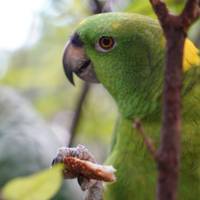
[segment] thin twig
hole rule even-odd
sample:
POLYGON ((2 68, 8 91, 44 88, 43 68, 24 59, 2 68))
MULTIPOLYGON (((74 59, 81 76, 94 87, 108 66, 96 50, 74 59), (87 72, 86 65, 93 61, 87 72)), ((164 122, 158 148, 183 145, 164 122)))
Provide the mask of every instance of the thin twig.
POLYGON ((66 145, 71 147, 73 144, 76 133, 78 126, 79 123, 81 118, 81 110, 84 103, 86 99, 88 93, 90 89, 90 83, 89 85, 86 81, 82 86, 80 95, 77 102, 76 109, 74 113, 74 114, 71 125, 70 130, 70 139, 69 144, 66 145))
POLYGON ((91 8, 92 14, 96 14, 104 12, 103 11, 103 10, 105 2, 104 2, 97 0, 90 0, 91 4, 90 2, 90 6, 91 8))
POLYGON ((187 32, 187 30, 191 25, 192 24, 197 20, 200 15, 200 1, 198 0, 189 0, 191 1, 187 1, 186 5, 183 11, 180 16, 181 19, 185 29, 186 29, 187 32))
MULTIPOLYGON (((77 102, 76 107, 72 121, 70 129, 70 139, 69 144, 66 145, 68 146, 72 146, 76 135, 77 130, 81 117, 81 110, 83 105, 90 90, 91 86, 89 83, 85 82, 84 82, 81 90, 80 95, 77 102)), ((107 5, 106 8, 107 9, 103 9, 105 8, 105 6, 104 6, 106 2, 101 2, 98 0, 91 0, 91 10, 93 14, 97 14, 103 12, 107 12, 111 11, 109 7, 107 5)))
POLYGON ((151 138, 147 137, 147 134, 146 134, 143 126, 142 125, 141 121, 139 119, 135 119, 134 124, 133 122, 133 127, 138 131, 142 138, 144 143, 146 146, 151 155, 154 159, 155 160, 157 160, 156 149, 154 144, 151 138))
POLYGON ((153 6, 152 6, 154 10, 154 11, 157 15, 159 19, 159 21, 165 22, 167 20, 166 16, 170 15, 169 14, 169 12, 165 3, 159 0, 150 0, 150 1, 153 6))

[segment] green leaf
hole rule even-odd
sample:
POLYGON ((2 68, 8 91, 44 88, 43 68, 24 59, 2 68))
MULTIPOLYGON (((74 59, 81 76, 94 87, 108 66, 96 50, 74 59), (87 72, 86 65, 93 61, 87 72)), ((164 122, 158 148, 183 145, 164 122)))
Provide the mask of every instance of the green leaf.
MULTIPOLYGON (((145 0, 135 1, 137 0, 133 0, 129 1, 131 2, 128 6, 125 11, 130 12, 134 12, 146 15, 152 17, 156 18, 156 16, 149 1, 145 0)), ((166 0, 165 2, 167 5, 170 11, 172 11, 174 13, 180 13, 180 12, 183 8, 185 4, 186 0, 166 0)))
POLYGON ((52 168, 39 172, 30 176, 19 178, 14 179, 7 183, 4 187, 2 191, 3 197, 7 200, 47 200, 54 196, 56 194, 60 187, 62 182, 62 173, 63 165, 57 165, 52 168))

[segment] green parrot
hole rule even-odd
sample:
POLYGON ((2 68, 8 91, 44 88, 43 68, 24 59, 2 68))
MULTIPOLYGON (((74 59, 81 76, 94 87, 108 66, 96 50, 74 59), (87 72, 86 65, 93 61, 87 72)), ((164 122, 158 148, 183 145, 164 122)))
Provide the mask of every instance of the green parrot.
MULTIPOLYGON (((112 147, 106 163, 112 164, 116 169, 117 182, 106 185, 104 191, 104 200, 131 200, 135 199, 140 200, 155 200, 156 190, 157 171, 155 162, 146 148, 141 137, 133 127, 133 120, 137 118, 141 119, 146 133, 152 138, 157 147, 159 144, 161 121, 163 77, 165 54, 165 39, 161 28, 158 22, 148 17, 137 14, 119 13, 107 13, 105 14, 100 14, 89 17, 79 24, 69 41, 66 45, 63 56, 63 62, 65 73, 70 82, 74 84, 73 73, 82 79, 89 82, 100 82, 108 91, 114 99, 117 105, 119 112, 119 120, 117 120, 112 147)), ((184 50, 183 71, 184 71, 182 95, 182 105, 183 103, 182 116, 183 120, 182 127, 182 147, 179 195, 180 199, 185 200, 194 200, 200 197, 200 88, 200 58, 198 55, 199 51, 189 39, 186 38, 184 50)))

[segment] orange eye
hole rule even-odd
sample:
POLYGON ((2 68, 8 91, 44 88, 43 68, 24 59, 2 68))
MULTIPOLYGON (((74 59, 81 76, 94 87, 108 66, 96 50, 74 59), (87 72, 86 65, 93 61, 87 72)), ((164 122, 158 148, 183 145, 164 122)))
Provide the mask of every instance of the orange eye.
POLYGON ((99 41, 99 45, 102 49, 107 50, 108 50, 112 49, 115 43, 114 39, 112 37, 104 36, 100 38, 99 41))

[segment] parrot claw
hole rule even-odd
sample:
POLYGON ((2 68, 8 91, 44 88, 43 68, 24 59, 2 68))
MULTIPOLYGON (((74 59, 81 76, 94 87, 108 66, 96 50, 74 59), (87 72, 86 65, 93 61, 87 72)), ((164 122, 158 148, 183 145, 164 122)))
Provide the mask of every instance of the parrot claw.
POLYGON ((80 145, 80 144, 76 147, 71 147, 73 148, 66 147, 62 147, 58 149, 57 156, 53 159, 52 164, 53 165, 58 163, 62 163, 64 162, 64 158, 67 157, 75 157, 80 159, 83 160, 92 161, 90 162, 96 163, 96 161, 94 157, 84 145, 80 145))
POLYGON ((61 161, 56 158, 54 158, 51 164, 51 166, 56 165, 54 164, 61 163, 59 162, 61 161))
POLYGON ((57 163, 64 163, 64 167, 63 174, 65 179, 68 179, 77 178, 78 183, 82 191, 86 191, 87 189, 87 194, 85 200, 94 199, 102 200, 103 198, 102 193, 103 195, 103 181, 108 181, 113 182, 115 179, 114 171, 112 167, 111 166, 112 170, 110 170, 110 166, 104 166, 97 164, 97 163, 94 157, 85 146, 81 145, 77 145, 79 146, 72 148, 66 147, 62 147, 58 149, 57 157, 53 159, 52 164, 53 165, 57 163))
MULTIPOLYGON (((57 155, 53 160, 51 165, 53 166, 54 165, 60 163, 64 163, 65 165, 65 161, 64 161, 66 157, 74 157, 82 160, 89 161, 93 163, 96 163, 96 161, 94 157, 85 146, 79 144, 77 147, 70 148, 68 147, 62 147, 58 149, 57 155)), ((73 172, 70 172, 67 168, 63 170, 63 172, 64 178, 67 179, 77 178, 78 183, 83 191, 87 190, 94 185, 97 181, 93 179, 89 179, 81 175, 78 175, 73 172)))
POLYGON ((79 176, 77 179, 78 183, 81 188, 82 191, 85 191, 92 187, 97 181, 93 179, 89 179, 84 177, 85 176, 79 176))

